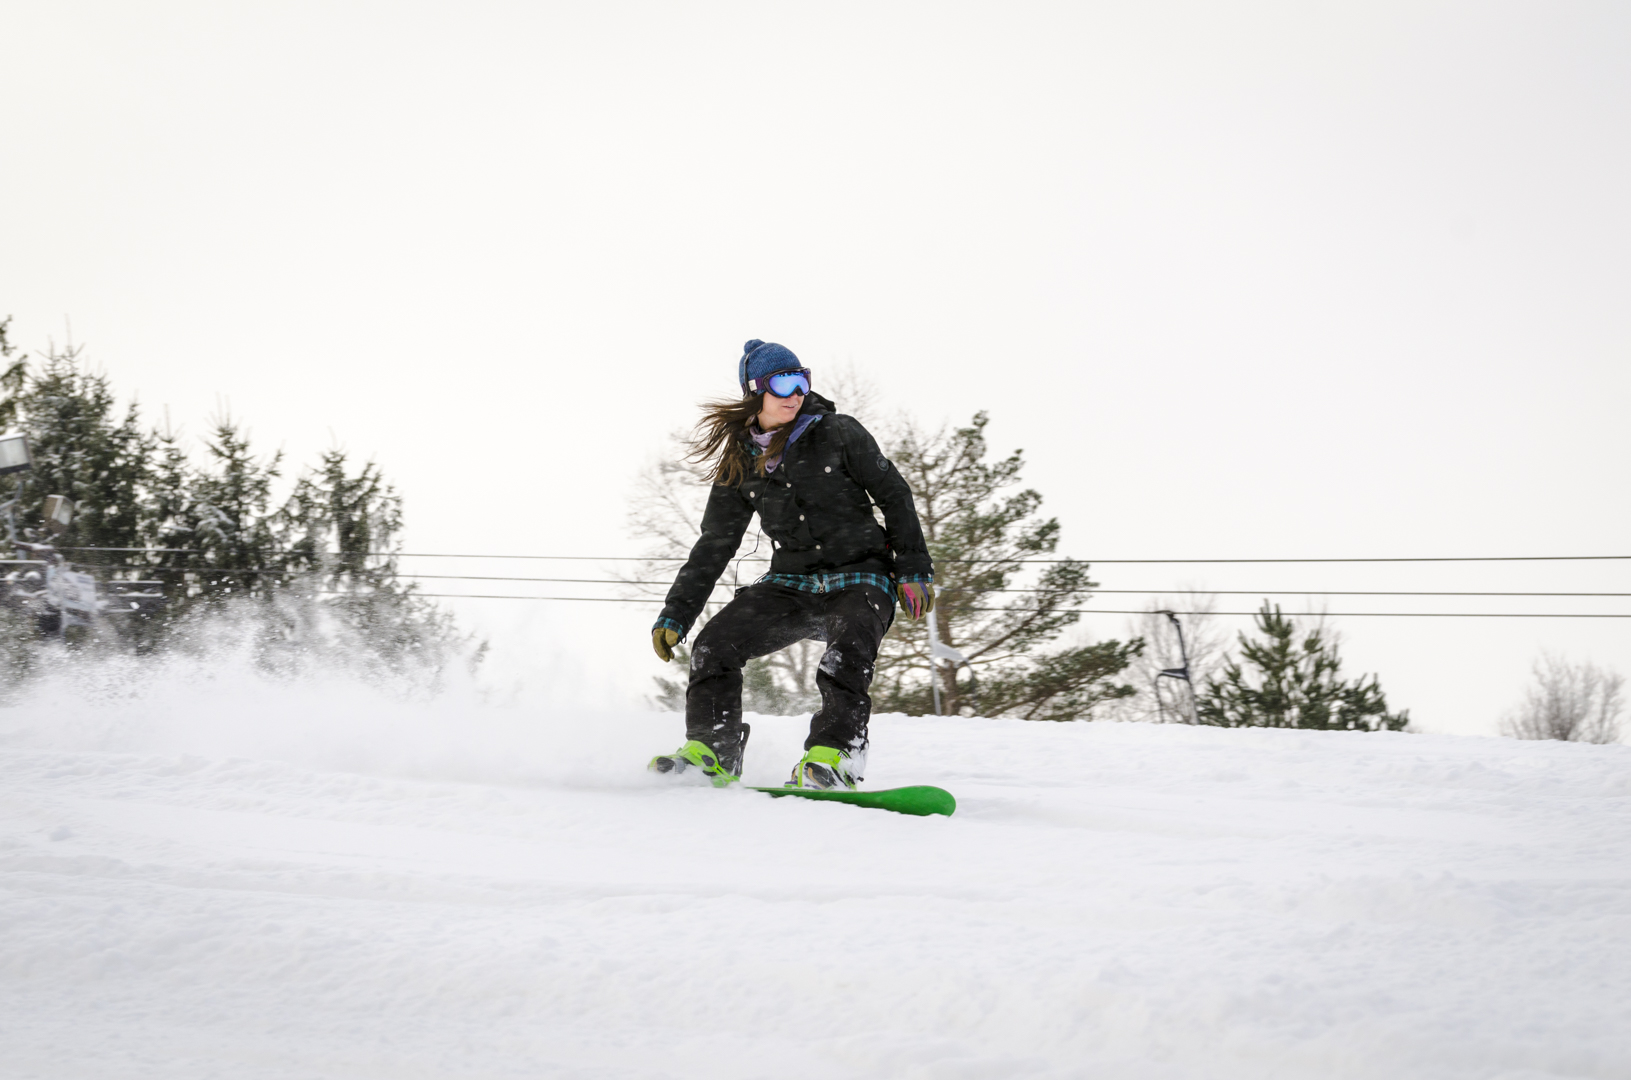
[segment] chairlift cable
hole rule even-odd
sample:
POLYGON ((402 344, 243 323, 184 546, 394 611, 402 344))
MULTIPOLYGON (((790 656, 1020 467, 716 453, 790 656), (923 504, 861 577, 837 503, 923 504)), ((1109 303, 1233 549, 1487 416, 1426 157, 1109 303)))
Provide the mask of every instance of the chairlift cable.
MULTIPOLYGON (((1451 618, 1576 618, 1631 619, 1631 613, 1523 613, 1511 612, 1495 613, 1473 612, 1317 612, 1305 614, 1315 617, 1404 617, 1451 618)), ((572 597, 525 596, 505 594, 454 594, 414 593, 419 598, 527 600, 557 602, 595 602, 652 604, 654 598, 572 597)), ((1153 613, 1147 610, 1087 608, 1057 608, 1047 614, 1092 614, 1147 615, 1153 613)), ((1226 611, 1189 614, 1225 617, 1255 617, 1259 611, 1226 611)), ((1008 612, 1014 609, 997 607, 960 608, 965 612, 1008 612)))
MULTIPOLYGON (((1025 559, 977 560, 942 558, 942 562, 972 562, 1014 564, 1048 564, 1079 563, 1095 565, 1286 564, 1355 563, 1519 562, 1540 561, 1631 561, 1631 555, 1557 555, 1553 556, 1444 556, 1396 557, 1238 558, 1182 559, 1025 559)), ((643 562, 685 562, 685 556, 658 557, 620 556, 489 554, 371 551, 358 553, 370 557, 496 559, 643 562)), ((205 553, 190 549, 116 547, 73 547, 58 550, 157 553, 199 555, 205 553)), ((278 554, 304 554, 304 549, 275 549, 278 554)))

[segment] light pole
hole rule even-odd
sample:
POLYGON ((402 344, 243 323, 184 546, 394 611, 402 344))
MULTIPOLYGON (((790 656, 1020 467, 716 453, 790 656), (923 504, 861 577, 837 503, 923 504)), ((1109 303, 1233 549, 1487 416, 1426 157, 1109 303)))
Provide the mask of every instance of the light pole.
POLYGON ((939 678, 939 661, 943 659, 953 661, 953 679, 957 667, 968 667, 970 674, 970 687, 975 713, 979 712, 977 681, 974 670, 966 657, 957 650, 943 643, 939 638, 936 614, 932 611, 927 614, 927 627, 930 646, 931 668, 931 682, 935 715, 941 715, 941 692, 939 678))

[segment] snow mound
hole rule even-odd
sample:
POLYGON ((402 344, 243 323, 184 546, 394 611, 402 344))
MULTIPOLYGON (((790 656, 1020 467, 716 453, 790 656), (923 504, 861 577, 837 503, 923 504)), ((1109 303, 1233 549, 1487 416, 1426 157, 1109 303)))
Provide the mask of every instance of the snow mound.
MULTIPOLYGON (((282 684, 200 667, 86 695, 56 684, 0 713, 0 1073, 8 1077, 1252 1077, 1628 1077, 1631 1056, 1631 749, 1441 737, 878 716, 868 786, 937 783, 958 795, 955 818, 923 818, 653 782, 641 765, 682 738, 678 717, 496 707, 455 691, 431 703, 402 702, 344 681, 282 684)), ((755 716, 746 778, 775 784, 801 751, 802 719, 755 716)))

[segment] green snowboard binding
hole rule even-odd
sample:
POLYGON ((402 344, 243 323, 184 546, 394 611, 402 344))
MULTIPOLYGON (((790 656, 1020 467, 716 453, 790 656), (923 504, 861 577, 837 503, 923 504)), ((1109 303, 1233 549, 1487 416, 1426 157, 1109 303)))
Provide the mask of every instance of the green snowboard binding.
POLYGON ((704 780, 720 788, 739 782, 739 776, 725 767, 714 750, 706 744, 696 740, 690 740, 674 753, 653 757, 648 764, 648 770, 657 774, 677 778, 704 780))
MULTIPOLYGON (((870 791, 855 790, 860 762, 832 747, 817 747, 807 752, 795 767, 793 776, 784 787, 751 787, 775 798, 793 796, 803 800, 839 802, 860 807, 881 809, 914 816, 952 815, 957 802, 949 792, 933 786, 916 786, 870 791)), ((724 788, 739 782, 739 777, 708 744, 693 739, 673 753, 652 758, 647 768, 654 773, 724 788)))
POLYGON ((794 767, 785 787, 824 790, 841 789, 854 791, 858 780, 859 763, 839 749, 825 746, 817 746, 808 750, 794 767))

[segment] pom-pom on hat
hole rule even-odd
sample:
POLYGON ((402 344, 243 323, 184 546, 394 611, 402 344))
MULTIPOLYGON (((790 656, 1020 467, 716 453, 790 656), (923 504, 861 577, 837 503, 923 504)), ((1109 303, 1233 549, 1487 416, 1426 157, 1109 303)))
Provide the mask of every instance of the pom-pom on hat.
POLYGON ((748 394, 751 381, 758 380, 779 372, 798 369, 802 366, 796 355, 790 350, 779 344, 754 339, 745 343, 743 355, 739 363, 739 382, 744 395, 748 394))

